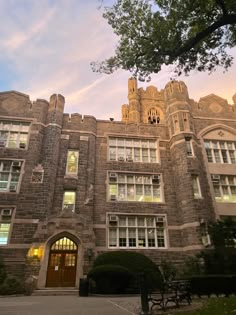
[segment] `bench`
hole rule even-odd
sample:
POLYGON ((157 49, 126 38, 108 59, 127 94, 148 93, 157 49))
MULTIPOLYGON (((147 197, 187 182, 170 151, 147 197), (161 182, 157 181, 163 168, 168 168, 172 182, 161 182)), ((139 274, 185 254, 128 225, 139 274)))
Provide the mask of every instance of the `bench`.
POLYGON ((186 280, 176 280, 178 281, 174 281, 168 282, 164 284, 162 289, 158 290, 155 290, 150 293, 148 299, 151 305, 151 311, 154 307, 159 306, 164 311, 165 311, 167 306, 169 303, 174 303, 178 308, 181 302, 186 302, 190 305, 192 301, 191 297, 190 288, 190 282, 186 280))

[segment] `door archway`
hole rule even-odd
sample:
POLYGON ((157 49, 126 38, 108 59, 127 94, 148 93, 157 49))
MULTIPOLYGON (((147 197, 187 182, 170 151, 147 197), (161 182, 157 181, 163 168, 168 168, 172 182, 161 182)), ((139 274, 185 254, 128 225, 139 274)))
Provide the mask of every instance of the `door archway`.
POLYGON ((54 242, 51 246, 49 256, 47 273, 47 277, 46 286, 49 287, 74 287, 76 280, 76 275, 77 257, 78 247, 76 243, 67 237, 62 237, 54 242))

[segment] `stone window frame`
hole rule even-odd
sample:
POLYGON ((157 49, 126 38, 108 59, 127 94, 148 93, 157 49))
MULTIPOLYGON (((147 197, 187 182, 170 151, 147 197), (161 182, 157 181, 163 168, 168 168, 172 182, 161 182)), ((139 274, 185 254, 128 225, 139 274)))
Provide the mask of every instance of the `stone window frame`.
POLYGON ((194 199, 201 199, 203 198, 202 195, 200 183, 199 176, 195 174, 192 174, 191 176, 192 180, 192 184, 193 192, 194 199))
POLYGON ((75 212, 76 195, 76 191, 74 190, 65 190, 63 195, 63 199, 62 210, 64 211, 68 211, 75 212), (68 202, 66 199, 66 196, 67 194, 71 194, 72 195, 73 193, 72 203, 68 198, 68 202))
POLYGON ((158 139, 144 138, 127 137, 123 137, 109 136, 108 139, 108 161, 117 161, 121 162, 128 161, 126 162, 147 163, 160 163, 159 154, 159 143, 158 139))
POLYGON ((220 174, 222 175, 215 174, 211 174, 213 189, 216 202, 223 203, 236 203, 236 175, 230 175, 220 174))
POLYGON ((18 193, 20 189, 21 180, 23 175, 23 167, 24 161, 22 160, 4 159, 0 159, 0 189, 0 193, 18 193), (1 183, 5 183, 6 187, 4 189, 4 187, 1 183), (19 179, 17 180, 11 180, 14 179, 14 175, 16 179, 17 178, 19 179), (5 175, 5 181, 4 179, 3 181, 4 177, 5 175))
POLYGON ((164 186, 161 173, 157 173, 159 174, 148 173, 113 171, 108 171, 107 176, 108 177, 107 182, 107 202, 120 202, 155 203, 155 204, 164 202, 164 186))
POLYGON ((142 249, 167 249, 167 222, 166 215, 160 214, 138 214, 116 213, 107 213, 107 247, 111 249, 113 248, 142 249))
POLYGON ((0 148, 5 147, 12 149, 22 149, 26 150, 28 146, 29 136, 30 122, 21 121, 5 120, 0 120, 0 148))
POLYGON ((79 150, 68 149, 67 154, 66 171, 66 173, 65 171, 66 176, 76 176, 78 175, 78 171, 79 157, 79 150), (75 171, 70 171, 69 168, 70 165, 68 164, 70 163, 69 158, 69 154, 72 153, 70 152, 75 153, 77 161, 74 166, 76 167, 75 171))
POLYGON ((227 140, 222 140, 204 139, 204 145, 208 163, 221 164, 236 164, 236 142, 232 140, 233 141, 227 140))

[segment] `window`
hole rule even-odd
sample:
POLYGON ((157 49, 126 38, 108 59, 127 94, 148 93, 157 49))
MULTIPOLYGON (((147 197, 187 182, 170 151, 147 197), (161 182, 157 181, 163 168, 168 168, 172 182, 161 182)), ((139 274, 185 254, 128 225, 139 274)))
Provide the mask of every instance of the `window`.
POLYGON ((73 212, 75 211, 75 198, 76 194, 75 191, 65 191, 64 193, 63 206, 63 210, 69 210, 73 212))
POLYGON ((19 184, 21 176, 22 166, 22 161, 2 160, 0 160, 0 192, 18 192, 19 184))
POLYGON ((194 198, 200 198, 202 197, 201 192, 199 180, 199 177, 196 175, 192 175, 192 179, 193 191, 194 198))
POLYGON ((9 236, 10 227, 10 223, 1 223, 0 221, 0 246, 3 245, 7 245, 9 236))
POLYGON ((148 123, 153 124, 159 124, 160 122, 160 116, 158 112, 155 108, 153 108, 149 110, 148 113, 148 123))
POLYGON ((192 141, 190 139, 186 139, 186 146, 187 156, 193 156, 194 155, 193 152, 192 141))
POLYGON ((30 124, 25 122, 21 122, 15 121, 16 122, 4 121, 0 121, 0 147, 17 148, 25 149, 27 145, 29 128, 30 124))
POLYGON ((110 173, 108 174, 109 178, 109 200, 114 201, 116 200, 121 201, 126 201, 147 202, 162 202, 161 183, 161 176, 159 175, 128 174, 120 173, 110 173))
POLYGON ((166 248, 166 218, 163 216, 146 216, 124 215, 118 214, 120 215, 108 214, 108 247, 111 248, 166 248))
POLYGON ((157 162, 157 141, 149 139, 139 139, 119 138, 109 138, 109 160, 114 161, 127 161, 132 162, 132 161, 136 162, 155 163, 157 162))
POLYGON ((215 195, 215 198, 217 202, 236 202, 236 176, 230 175, 212 175, 211 177, 215 195))
POLYGON ((210 163, 232 164, 236 164, 236 156, 235 152, 236 148, 236 142, 228 141, 221 141, 205 140, 204 143, 208 161, 210 163))
POLYGON ((78 165, 79 155, 79 151, 77 151, 69 150, 67 153, 67 157, 66 174, 69 175, 77 175, 78 171, 78 165))

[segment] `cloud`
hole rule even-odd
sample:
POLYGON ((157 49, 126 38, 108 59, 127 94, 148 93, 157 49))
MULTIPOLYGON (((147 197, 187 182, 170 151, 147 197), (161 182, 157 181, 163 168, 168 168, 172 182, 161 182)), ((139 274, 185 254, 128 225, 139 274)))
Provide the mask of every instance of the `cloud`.
MULTIPOLYGON (((103 60, 114 54, 117 38, 113 33, 111 28, 102 17, 103 9, 98 10, 99 0, 80 1, 76 0, 9 0, 0 2, 0 18, 1 22, 0 35, 0 83, 4 82, 4 89, 17 90, 30 95, 31 99, 42 98, 48 99, 52 93, 59 93, 65 96, 66 100, 65 111, 91 115, 101 119, 115 118, 120 119, 121 105, 127 102, 127 83, 130 73, 123 71, 119 71, 111 75, 92 73, 90 66, 90 61, 103 60)), ((214 93, 230 100, 235 91, 234 83, 236 70, 235 65, 224 76, 220 70, 210 76, 206 74, 192 74, 188 77, 181 77, 187 84, 190 96, 196 100, 207 94, 214 93)), ((169 80, 172 74, 168 69, 164 68, 158 75, 154 75, 150 83, 138 83, 139 87, 145 87, 150 84, 157 86, 159 90, 163 88, 169 80)), ((110 0, 104 0, 104 5, 111 4, 110 0)), ((235 57, 236 50, 232 50, 235 57)))

